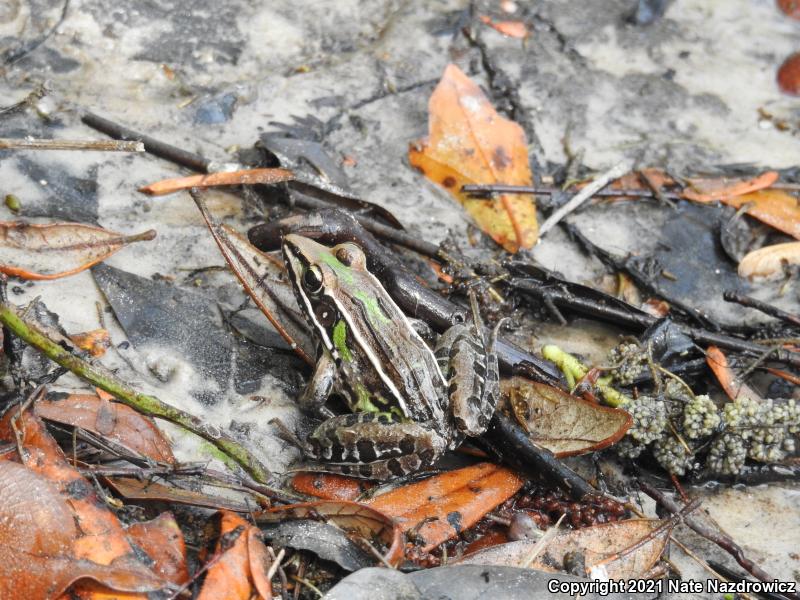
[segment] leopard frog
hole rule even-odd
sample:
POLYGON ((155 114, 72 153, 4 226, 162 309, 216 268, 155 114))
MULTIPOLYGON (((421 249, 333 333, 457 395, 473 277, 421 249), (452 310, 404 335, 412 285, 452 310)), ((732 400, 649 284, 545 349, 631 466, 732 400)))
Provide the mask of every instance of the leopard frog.
POLYGON ((367 267, 366 258, 360 246, 349 242, 330 248, 303 236, 292 234, 284 236, 282 248, 289 276, 302 311, 318 341, 318 357, 314 373, 300 400, 301 409, 329 416, 308 437, 304 448, 310 457, 325 463, 325 470, 367 478, 390 479, 430 467, 445 451, 457 447, 465 436, 478 436, 486 430, 499 395, 497 356, 493 351, 495 332, 486 343, 476 312, 474 325, 456 324, 440 336, 433 351, 367 267), (353 413, 335 416, 323 406, 333 392, 343 397, 353 413))

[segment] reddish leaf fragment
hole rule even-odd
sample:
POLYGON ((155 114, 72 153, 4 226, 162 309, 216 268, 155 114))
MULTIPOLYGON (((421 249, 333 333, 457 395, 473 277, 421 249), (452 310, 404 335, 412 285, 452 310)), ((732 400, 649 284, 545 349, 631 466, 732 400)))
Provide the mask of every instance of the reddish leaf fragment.
POLYGON ((494 21, 489 17, 484 14, 479 17, 482 22, 505 36, 520 39, 525 39, 531 34, 524 22, 518 21, 494 21))
POLYGON ((717 346, 709 346, 706 351, 707 363, 725 392, 731 400, 735 400, 740 397, 747 397, 754 401, 759 402, 762 400, 758 393, 745 383, 739 379, 730 366, 726 356, 717 346))
POLYGON ((524 482, 510 470, 490 463, 479 464, 439 475, 395 489, 368 501, 368 505, 397 520, 403 531, 414 530, 414 534, 424 551, 429 551, 473 525, 487 513, 512 496, 521 488, 524 482))
POLYGON ((97 329, 91 331, 69 335, 70 340, 79 348, 88 352, 94 357, 102 357, 110 346, 111 342, 110 336, 107 330, 103 329, 97 329))
POLYGON ((525 134, 519 125, 502 117, 497 113, 479 87, 452 63, 446 69, 429 102, 429 138, 410 144, 409 161, 431 180, 443 186, 462 204, 475 220, 478 226, 509 252, 531 247, 537 242, 538 230, 535 207, 532 195, 518 194, 499 195, 490 199, 475 199, 461 192, 462 185, 499 183, 515 185, 532 185, 525 134))
POLYGON ((764 189, 756 192, 723 199, 724 203, 737 209, 743 206, 747 205, 747 214, 795 238, 800 239, 800 201, 794 196, 782 190, 770 189, 764 189))
POLYGON ((292 485, 296 491, 307 495, 329 500, 340 500, 353 501, 366 491, 374 487, 374 484, 368 481, 336 474, 309 472, 300 472, 293 477, 292 485))
POLYGON ((784 13, 791 18, 800 20, 800 0, 778 0, 777 4, 784 13))
POLYGON ((142 415, 129 406, 120 403, 103 400, 97 396, 74 394, 60 400, 40 400, 35 405, 36 414, 49 420, 81 428, 109 439, 135 452, 159 462, 174 464, 175 460, 170 444, 152 419, 142 415))
POLYGON ((93 226, 74 223, 57 223, 45 225, 37 225, 20 222, 0 222, 0 272, 25 279, 48 280, 75 274, 103 261, 129 243, 154 239, 156 235, 154 230, 128 236, 93 226))
POLYGON ((140 192, 154 196, 164 195, 191 188, 203 188, 219 186, 266 184, 273 184, 293 180, 294 176, 291 171, 279 168, 263 168, 242 170, 230 172, 221 172, 204 175, 196 175, 159 181, 139 188, 140 192))
POLYGON ((777 75, 777 81, 780 88, 783 93, 791 95, 800 95, 800 51, 789 56, 783 63, 779 69, 777 75))
POLYGON ((260 537, 260 531, 235 513, 222 512, 221 533, 214 556, 218 559, 210 567, 197 600, 215 600, 220 597, 229 600, 249 600, 254 597, 266 600, 272 600, 272 591, 270 582, 264 578, 269 566, 269 556, 260 537), (253 570, 250 565, 255 563, 258 583, 253 580, 253 570))
POLYGON ((129 536, 150 558, 154 563, 153 571, 165 579, 177 585, 182 585, 189 580, 186 549, 183 535, 172 513, 166 512, 152 520, 133 524, 126 529, 129 536))

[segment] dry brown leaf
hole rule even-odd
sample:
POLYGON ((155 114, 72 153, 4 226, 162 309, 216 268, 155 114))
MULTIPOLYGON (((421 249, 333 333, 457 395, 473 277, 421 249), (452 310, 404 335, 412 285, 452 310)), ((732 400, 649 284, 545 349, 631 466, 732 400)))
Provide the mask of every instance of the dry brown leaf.
POLYGON ((170 486, 153 481, 141 480, 130 477, 104 477, 103 480, 118 494, 124 498, 130 500, 165 502, 245 513, 250 512, 254 506, 231 499, 214 496, 198 491, 170 486))
POLYGON ((0 464, 0 487, 2 494, 0 505, 0 598, 33 598, 45 600, 57 597, 75 582, 91 578, 110 588, 127 592, 147 592, 163 589, 167 582, 156 576, 142 565, 128 561, 123 565, 114 564, 104 565, 78 558, 74 554, 74 542, 80 535, 73 510, 54 485, 41 476, 19 464, 4 459, 0 464))
POLYGON ((785 265, 800 265, 800 242, 789 242, 764 247, 753 251, 744 256, 738 265, 738 273, 741 277, 750 278, 767 278, 780 277, 783 273, 785 265))
POLYGON ((794 196, 782 190, 766 189, 755 192, 734 197, 722 199, 724 203, 737 209, 746 204, 748 205, 747 214, 795 238, 800 239, 800 201, 794 196))
POLYGON ((166 512, 149 521, 134 523, 127 528, 128 537, 154 561, 154 571, 160 576, 177 585, 181 585, 189 581, 189 573, 187 563, 186 547, 182 531, 171 512, 166 512))
POLYGON ((291 171, 280 168, 261 168, 255 169, 240 170, 231 172, 221 172, 204 175, 196 175, 159 181, 139 188, 140 192, 154 196, 164 195, 191 188, 203 188, 219 186, 266 184, 273 184, 293 180, 294 176, 291 171))
POLYGON ((632 424, 632 418, 626 411, 605 406, 568 394, 556 388, 517 376, 501 380, 501 390, 508 396, 517 419, 528 432, 535 443, 553 452, 558 457, 573 456, 601 450, 619 441, 632 424))
POLYGON ((268 555, 260 537, 260 531, 241 517, 233 513, 223 511, 220 536, 216 549, 215 562, 210 566, 197 600, 214 600, 221 598, 228 600, 250 600, 256 591, 256 597, 265 600, 272 600, 272 591, 269 581, 264 582, 261 575, 267 571, 262 564, 257 567, 260 579, 257 589, 252 576, 251 561, 269 561, 268 555), (233 544, 229 546, 231 538, 235 536, 233 544))
POLYGON ((59 400, 41 400, 35 403, 35 413, 46 419, 90 431, 109 439, 143 456, 159 462, 174 464, 175 460, 170 444, 159 429, 151 419, 139 413, 127 405, 102 399, 94 395, 74 394, 59 400))
POLYGON ((775 171, 769 171, 751 179, 705 178, 688 179, 689 185, 683 192, 682 196, 689 200, 697 202, 710 202, 754 192, 769 187, 779 180, 779 174, 775 171))
POLYGON ((409 150, 409 162, 434 182, 443 186, 462 204, 475 220, 478 226, 509 252, 532 247, 538 239, 538 227, 533 196, 522 194, 499 195, 490 199, 474 199, 460 191, 463 185, 499 183, 515 185, 532 185, 525 134, 519 125, 499 115, 479 87, 456 66, 450 63, 429 101, 429 138, 412 143, 409 150))
MULTIPOLYGON (((608 579, 628 579, 639 578, 646 574, 660 558, 667 543, 672 526, 668 521, 641 519, 624 520, 575 530, 562 530, 548 543, 529 567, 550 572, 563 570, 564 557, 568 553, 578 552, 584 555, 587 574, 594 568, 603 567, 608 579)), ((458 564, 476 564, 510 566, 521 566, 525 564, 538 540, 521 540, 492 547, 465 557, 458 564)))
POLYGON ((74 223, 57 223, 45 225, 36 225, 19 222, 0 222, 0 272, 25 279, 42 280, 54 279, 78 273, 104 260, 129 243, 155 239, 156 232, 151 230, 135 235, 127 236, 97 227, 74 223))
POLYGON ((375 507, 348 501, 323 500, 311 502, 280 506, 271 509, 260 514, 257 518, 258 522, 275 523, 280 522, 288 518, 296 519, 325 517, 326 520, 349 532, 357 534, 368 540, 380 538, 388 548, 383 558, 388 563, 394 565, 401 561, 403 550, 403 541, 402 530, 396 521, 375 507))
POLYGON ((486 514, 516 493, 525 482, 509 469, 488 463, 480 464, 440 474, 424 480, 400 487, 369 500, 366 504, 395 519, 404 531, 414 530, 415 538, 424 551, 429 551, 475 524, 486 514))

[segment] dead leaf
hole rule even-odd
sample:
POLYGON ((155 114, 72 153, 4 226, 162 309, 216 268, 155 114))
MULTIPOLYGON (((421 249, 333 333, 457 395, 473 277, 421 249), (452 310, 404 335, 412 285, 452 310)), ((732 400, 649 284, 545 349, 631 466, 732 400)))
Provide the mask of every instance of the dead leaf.
POLYGON ((293 180, 294 176, 292 172, 286 169, 278 168, 259 168, 234 171, 230 172, 220 172, 203 175, 196 175, 159 181, 142 187, 138 191, 149 195, 160 196, 195 187, 202 188, 221 186, 265 184, 273 184, 293 180))
POLYGON ((740 397, 748 398, 756 402, 763 402, 761 396, 751 387, 739 378, 730 366, 726 356, 717 346, 709 346, 706 351, 706 361, 709 367, 712 371, 726 394, 731 400, 735 400, 740 397))
POLYGON ((282 265, 271 257, 251 245, 247 239, 231 228, 219 224, 210 213, 202 198, 198 195, 192 195, 224 258, 247 292, 280 335, 304 361, 312 365, 315 346, 301 317, 295 320, 288 312, 287 307, 273 285, 273 279, 277 280, 282 272, 282 265))
POLYGON ((478 17, 482 22, 505 36, 520 39, 525 39, 531 34, 524 22, 518 21, 494 21, 489 17, 485 15, 482 15, 478 17))
MULTIPOLYGON (((661 557, 673 525, 668 521, 641 519, 623 520, 575 530, 562 530, 548 543, 529 567, 550 572, 562 571, 566 553, 579 552, 584 555, 587 574, 599 567, 605 569, 604 578, 613 579, 631 579, 643 577, 661 557)), ((526 539, 492 547, 465 557, 457 563, 508 566, 521 566, 525 564, 538 540, 526 539)))
POLYGON ((353 501, 366 491, 374 487, 374 483, 364 480, 331 473, 315 472, 299 472, 292 478, 292 485, 295 490, 307 495, 329 500, 340 500, 353 501))
POLYGON ((533 196, 522 194, 499 195, 490 199, 474 199, 460 191, 463 185, 499 183, 515 185, 532 185, 525 134, 519 125, 500 116, 478 86, 465 75, 456 65, 449 64, 429 101, 429 134, 427 139, 411 144, 409 151, 409 162, 434 182, 443 186, 462 204, 475 220, 478 226, 509 252, 515 252, 522 248, 531 248, 538 239, 538 227, 533 196))
POLYGON ((780 67, 777 73, 777 80, 779 87, 783 93, 796 96, 800 95, 800 52, 796 52, 787 57, 780 67))
POLYGON ((109 333, 106 329, 97 329, 91 331, 69 335, 70 340, 79 348, 88 352, 94 357, 102 357, 110 346, 111 342, 109 333))
POLYGON ((800 201, 794 196, 782 190, 774 189, 766 189, 751 193, 723 199, 724 203, 737 209, 744 205, 748 205, 747 214, 795 238, 800 239, 800 201))
POLYGON ((74 223, 57 223, 45 225, 28 224, 23 222, 0 222, 0 272, 25 279, 48 280, 75 274, 103 261, 129 243, 154 239, 157 233, 153 230, 129 236, 93 226, 74 223))
POLYGON ((155 566, 153 570, 163 578, 177 585, 181 585, 189 581, 189 573, 187 563, 186 547, 183 534, 171 512, 166 512, 151 520, 132 524, 127 529, 128 537, 153 560, 155 566))
POLYGON ((395 519, 404 531, 414 530, 414 538, 423 551, 430 551, 446 540, 456 536, 476 523, 487 513, 515 494, 525 482, 509 469, 488 463, 480 463, 472 466, 440 474, 424 480, 400 487, 367 501, 367 505, 395 519))
POLYGON ((129 500, 165 502, 245 513, 251 512, 254 507, 250 504, 246 504, 235 500, 211 495, 198 491, 169 486, 153 481, 141 480, 130 477, 104 477, 103 481, 109 485, 114 491, 122 497, 129 500))
POLYGON ((250 600, 256 591, 256 597, 265 600, 272 600, 272 591, 271 584, 265 577, 270 561, 269 556, 261 539, 259 530, 241 517, 233 513, 226 511, 222 513, 220 536, 214 556, 219 558, 210 566, 197 600, 214 600, 221 598, 228 600, 250 600), (229 545, 234 537, 233 544, 229 545))
POLYGON ((388 547, 383 558, 388 563, 396 566, 403 556, 403 541, 402 530, 395 520, 374 506, 346 501, 323 500, 319 501, 279 506, 264 512, 257 516, 257 521, 271 523, 280 522, 288 518, 298 519, 323 517, 327 521, 336 525, 348 532, 356 534, 368 540, 379 539, 388 547))
POLYGON ((778 277, 783 274, 785 265, 800 265, 800 242, 789 242, 764 247, 750 252, 743 257, 738 266, 738 273, 741 277, 750 278, 762 277, 767 278, 778 277))
POLYGON ((711 202, 741 195, 767 188, 779 180, 779 173, 775 171, 769 171, 751 179, 711 178, 697 178, 688 180, 689 186, 683 191, 682 195, 685 199, 697 202, 711 202))
POLYGON ((0 503, 0 598, 33 598, 45 600, 58 597, 75 582, 89 578, 93 579, 112 589, 128 592, 147 592, 163 589, 167 582, 157 577, 141 564, 128 562, 124 565, 111 564, 107 566, 74 557, 74 542, 80 535, 72 509, 53 484, 24 466, 4 459, 0 464, 0 487, 3 491, 3 499, 0 503))
POLYGON ((46 419, 90 431, 115 442, 143 456, 162 463, 175 464, 175 459, 169 442, 151 419, 142 415, 127 405, 102 399, 94 395, 74 394, 59 400, 41 400, 35 403, 35 411, 37 415, 46 419))
POLYGON ((568 394, 556 388, 516 376, 501 380, 501 391, 508 396, 516 418, 528 432, 535 443, 553 452, 557 457, 574 456, 604 449, 619 441, 632 424, 632 418, 626 411, 605 406, 568 394))

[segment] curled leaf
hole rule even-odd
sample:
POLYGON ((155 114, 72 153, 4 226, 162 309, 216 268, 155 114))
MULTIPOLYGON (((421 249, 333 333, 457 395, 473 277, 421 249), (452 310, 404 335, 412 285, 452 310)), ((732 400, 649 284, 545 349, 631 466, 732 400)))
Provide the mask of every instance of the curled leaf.
POLYGON ((104 260, 129 243, 154 239, 157 233, 153 230, 129 236, 93 226, 74 223, 57 223, 45 225, 37 225, 20 222, 0 222, 0 272, 25 279, 42 280, 54 279, 78 273, 104 260))
POLYGON ((368 505, 395 519, 404 531, 414 530, 415 539, 424 551, 428 551, 472 526, 486 514, 516 493, 524 483, 515 473, 503 467, 488 463, 481 463, 476 465, 440 474, 427 479, 398 488, 367 501, 368 505))
POLYGON ((707 178, 689 179, 689 185, 682 194, 684 198, 697 202, 711 202, 757 191, 773 185, 779 178, 779 173, 775 171, 769 171, 751 179, 707 178))
MULTIPOLYGON (((578 552, 585 557, 586 575, 601 568, 605 579, 630 579, 643 577, 661 557, 673 526, 673 522, 647 519, 631 519, 623 521, 607 523, 575 530, 562 530, 551 539, 529 566, 536 569, 553 572, 564 570, 564 559, 568 554, 578 552)), ((536 545, 538 540, 521 540, 492 547, 465 557, 459 564, 470 564, 520 566, 525 565, 536 545)))
POLYGON ((74 394, 60 400, 39 400, 35 406, 36 414, 46 419, 88 430, 113 441, 143 456, 158 462, 171 464, 175 463, 170 444, 152 420, 142 415, 129 406, 116 402, 111 402, 94 395, 74 394))
POLYGON ((196 175, 159 181, 139 188, 140 192, 155 196, 164 195, 191 188, 203 188, 219 186, 266 184, 280 183, 294 179, 293 173, 287 169, 275 168, 260 168, 234 171, 230 172, 220 172, 203 175, 196 175))
POLYGON ((626 411, 605 406, 568 394, 556 388, 516 376, 501 382, 501 389, 508 397, 518 421, 528 431, 534 443, 551 451, 558 457, 573 456, 601 450, 619 441, 632 424, 632 418, 626 411))
POLYGON ((538 226, 533 196, 524 194, 502 194, 490 199, 476 199, 461 192, 462 185, 498 183, 514 185, 532 185, 525 134, 519 125, 500 116, 478 86, 455 65, 449 64, 429 101, 429 134, 427 139, 411 144, 409 151, 409 162, 434 182, 443 186, 462 204, 475 220, 478 226, 509 252, 532 247, 538 239, 538 226))
POLYGON ((761 277, 765 278, 778 277, 783 273, 784 266, 800 264, 800 242, 790 242, 763 247, 753 251, 744 256, 738 265, 738 273, 741 277, 752 278, 761 277))

